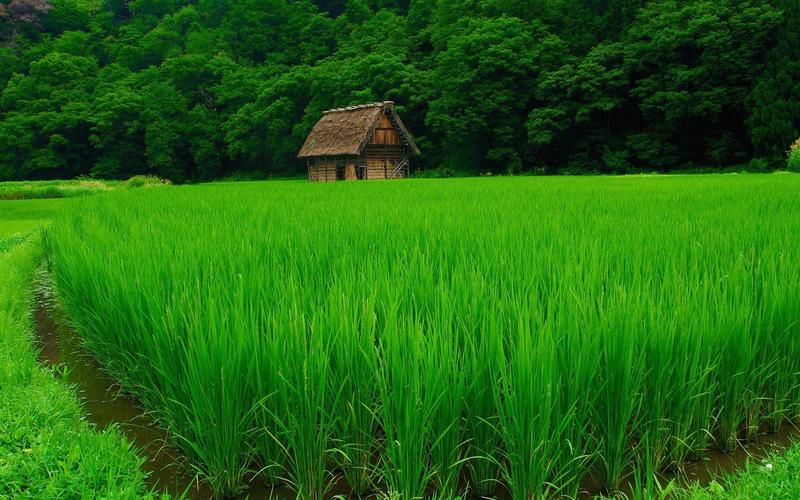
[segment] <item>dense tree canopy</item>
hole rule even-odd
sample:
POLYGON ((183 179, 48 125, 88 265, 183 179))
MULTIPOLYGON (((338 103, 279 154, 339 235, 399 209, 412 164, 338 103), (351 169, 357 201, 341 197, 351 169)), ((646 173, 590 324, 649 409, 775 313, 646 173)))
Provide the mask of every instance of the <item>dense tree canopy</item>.
POLYGON ((800 133, 800 7, 794 0, 69 0, 0 0, 0 180, 91 175, 114 178, 149 172, 178 181, 210 179, 236 172, 285 175, 304 171, 294 156, 323 109, 380 100, 393 100, 423 149, 418 165, 465 173, 548 172, 623 172, 732 166, 749 162, 760 168, 774 168, 800 133))

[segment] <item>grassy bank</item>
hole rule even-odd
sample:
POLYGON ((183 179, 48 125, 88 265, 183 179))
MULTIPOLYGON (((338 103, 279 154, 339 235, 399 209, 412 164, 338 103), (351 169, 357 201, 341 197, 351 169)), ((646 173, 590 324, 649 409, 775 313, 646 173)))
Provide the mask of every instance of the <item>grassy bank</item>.
POLYGON ((678 492, 677 496, 694 500, 729 499, 770 499, 775 500, 782 499, 791 500, 800 498, 800 444, 796 444, 784 453, 775 453, 762 460, 748 463, 744 469, 735 473, 721 478, 706 487, 696 486, 684 491, 678 492))
POLYGON ((124 439, 112 428, 101 433, 95 432, 83 418, 80 405, 71 389, 38 364, 30 315, 34 274, 41 260, 41 249, 37 236, 32 233, 36 220, 52 214, 53 205, 26 205, 32 209, 25 219, 5 218, 11 214, 10 205, 3 203, 0 207, 0 280, 0 498, 130 498, 153 497, 147 491, 140 467, 141 461, 124 439))
POLYGON ((589 471, 596 471, 605 492, 617 492, 625 481, 675 469, 713 449, 724 451, 798 417, 800 258, 800 176, 782 175, 601 178, 506 178, 335 184, 258 183, 179 187, 79 200, 50 235, 56 280, 69 314, 101 361, 160 418, 219 495, 237 492, 255 462, 264 481, 286 483, 304 497, 321 498, 334 478, 343 478, 355 492, 382 490, 415 499, 435 492, 446 499, 460 494, 467 476, 471 491, 486 495, 503 483, 515 498, 576 494, 589 471))

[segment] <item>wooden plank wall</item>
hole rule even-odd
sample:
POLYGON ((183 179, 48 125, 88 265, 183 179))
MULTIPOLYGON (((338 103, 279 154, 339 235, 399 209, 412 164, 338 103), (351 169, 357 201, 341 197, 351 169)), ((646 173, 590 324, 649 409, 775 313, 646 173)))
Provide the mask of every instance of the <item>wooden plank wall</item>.
POLYGON ((375 130, 371 140, 369 144, 374 145, 401 145, 400 138, 391 121, 385 113, 380 122, 375 130))
MULTIPOLYGON (((404 157, 403 151, 401 146, 370 145, 366 148, 367 180, 392 178, 393 169, 400 163, 404 157)), ((399 178, 404 176, 404 171, 395 177, 399 178)))
POLYGON ((309 171, 309 180, 313 182, 336 182, 336 165, 335 160, 326 158, 324 159, 319 159, 311 160, 309 171))
POLYGON ((341 164, 344 160, 344 172, 345 180, 356 180, 356 162, 354 157, 349 157, 343 160, 334 158, 323 158, 310 160, 309 171, 309 180, 313 182, 335 182, 337 179, 337 164, 341 164))

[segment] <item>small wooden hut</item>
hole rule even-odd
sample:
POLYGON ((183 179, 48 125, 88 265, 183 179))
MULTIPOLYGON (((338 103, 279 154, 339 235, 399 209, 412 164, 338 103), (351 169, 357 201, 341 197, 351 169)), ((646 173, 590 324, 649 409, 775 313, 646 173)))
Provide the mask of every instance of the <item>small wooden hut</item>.
POLYGON ((375 103, 328 110, 313 128, 297 156, 307 161, 308 181, 329 182, 344 180, 394 179, 408 177, 410 157, 419 153, 419 149, 395 110, 393 101, 375 103))

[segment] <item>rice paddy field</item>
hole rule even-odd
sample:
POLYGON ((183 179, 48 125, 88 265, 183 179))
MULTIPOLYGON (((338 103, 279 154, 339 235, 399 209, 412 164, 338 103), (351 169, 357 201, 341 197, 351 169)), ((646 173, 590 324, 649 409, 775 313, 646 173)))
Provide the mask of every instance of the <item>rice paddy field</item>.
POLYGON ((172 432, 178 445, 217 496, 233 496, 253 480, 289 488, 300 498, 319 499, 343 487, 354 494, 380 494, 404 499, 505 493, 516 499, 573 496, 591 486, 611 495, 630 482, 654 489, 656 473, 678 470, 712 450, 727 450, 800 419, 800 175, 577 178, 511 178, 317 184, 286 182, 192 186, 116 192, 72 200, 45 237, 45 248, 63 306, 88 346, 106 368, 172 432))

